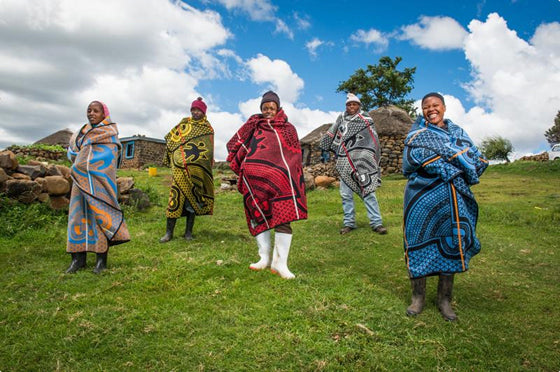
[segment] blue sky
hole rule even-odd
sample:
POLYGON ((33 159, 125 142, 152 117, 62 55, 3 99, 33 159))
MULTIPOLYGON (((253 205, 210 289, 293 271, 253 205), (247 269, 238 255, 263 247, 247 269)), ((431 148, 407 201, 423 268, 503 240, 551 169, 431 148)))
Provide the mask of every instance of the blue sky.
POLYGON ((279 93, 286 113, 302 137, 319 125, 333 120, 344 107, 344 95, 336 92, 336 86, 358 69, 377 63, 381 56, 402 57, 401 68, 416 67, 414 89, 410 97, 417 100, 430 91, 438 91, 446 96, 447 116, 466 129, 477 142, 488 135, 500 135, 512 140, 518 155, 545 150, 547 146, 543 134, 560 108, 560 0, 539 0, 450 2, 437 0, 428 2, 406 1, 393 2, 343 1, 200 0, 196 1, 136 0, 63 1, 59 0, 3 0, 0 4, 0 148, 16 143, 27 144, 63 128, 77 129, 85 120, 85 108, 92 99, 105 100, 123 136, 139 134, 160 138, 187 113, 191 102, 200 94, 209 104, 208 116, 216 131, 216 159, 224 160, 225 143, 248 116, 258 110, 259 97, 265 90, 274 89, 279 93))

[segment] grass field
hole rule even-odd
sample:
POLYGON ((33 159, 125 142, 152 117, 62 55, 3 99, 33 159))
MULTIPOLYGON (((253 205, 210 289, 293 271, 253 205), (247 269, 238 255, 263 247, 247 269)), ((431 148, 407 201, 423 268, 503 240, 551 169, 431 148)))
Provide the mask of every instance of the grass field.
POLYGON ((114 247, 109 254, 109 269, 97 277, 91 272, 95 256, 89 256, 89 268, 74 275, 63 274, 71 259, 65 254, 66 216, 39 206, 13 205, 1 198, 0 269, 0 371, 115 371, 138 370, 169 371, 234 371, 245 370, 326 371, 353 370, 560 371, 560 161, 545 163, 518 162, 490 167, 473 189, 480 205, 478 232, 483 251, 471 261, 470 271, 456 276, 454 307, 460 320, 454 323, 443 321, 435 304, 436 279, 429 278, 426 310, 415 319, 404 316, 411 295, 402 249, 402 199, 405 180, 399 176, 386 177, 377 194, 389 235, 380 236, 370 232, 362 202, 356 202, 359 228, 346 236, 337 234, 343 217, 337 189, 308 192, 309 220, 293 223, 294 235, 289 264, 297 279, 288 281, 266 272, 252 272, 247 265, 257 260, 257 247, 246 227, 239 193, 226 191, 217 194, 214 216, 197 217, 193 242, 183 240, 184 220, 178 221, 175 239, 166 244, 157 243, 165 229, 164 213, 169 183, 169 171, 158 168, 159 176, 149 178, 146 172, 122 171, 118 174, 135 176, 137 186, 149 193, 156 205, 144 213, 126 207, 126 216, 132 237, 131 243, 114 247))

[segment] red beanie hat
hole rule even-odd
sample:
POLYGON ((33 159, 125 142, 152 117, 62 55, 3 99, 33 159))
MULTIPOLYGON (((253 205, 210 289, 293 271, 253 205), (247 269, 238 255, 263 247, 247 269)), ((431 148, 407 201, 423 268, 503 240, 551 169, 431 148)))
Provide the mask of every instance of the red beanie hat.
POLYGON ((191 103, 191 110, 194 108, 196 108, 203 112, 206 115, 207 106, 203 101, 201 97, 199 97, 191 103))

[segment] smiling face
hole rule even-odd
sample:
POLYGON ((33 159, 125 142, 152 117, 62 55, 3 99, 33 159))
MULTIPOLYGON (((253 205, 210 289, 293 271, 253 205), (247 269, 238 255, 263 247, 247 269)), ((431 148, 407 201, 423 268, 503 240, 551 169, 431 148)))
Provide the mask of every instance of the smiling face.
POLYGON ((205 115, 200 109, 196 108, 191 108, 191 114, 193 119, 196 120, 201 120, 204 116, 205 115))
POLYGON ((425 119, 428 122, 439 127, 445 127, 444 119, 444 115, 446 108, 440 98, 431 96, 422 101, 422 112, 425 119))
POLYGON ((276 103, 271 101, 272 102, 267 102, 263 104, 262 103, 261 110, 262 113, 265 118, 272 118, 277 114, 278 110, 276 103))
POLYGON ((98 102, 94 102, 90 103, 87 109, 87 116, 88 120, 91 125, 96 125, 100 123, 100 122, 104 120, 105 116, 104 110, 102 104, 98 102))
POLYGON ((349 115, 354 115, 359 112, 360 106, 361 105, 357 102, 348 102, 346 105, 346 110, 349 115))

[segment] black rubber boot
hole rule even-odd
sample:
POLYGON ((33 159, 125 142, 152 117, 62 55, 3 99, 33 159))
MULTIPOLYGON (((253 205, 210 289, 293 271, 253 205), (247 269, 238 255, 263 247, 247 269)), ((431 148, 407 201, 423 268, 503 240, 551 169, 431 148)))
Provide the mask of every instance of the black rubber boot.
POLYGON ((100 273, 107 268, 107 261, 108 251, 107 251, 103 253, 97 253, 97 258, 96 265, 93 271, 96 275, 100 273))
POLYGON ((194 224, 195 217, 195 213, 188 213, 186 219, 186 228, 185 232, 184 237, 186 240, 191 240, 193 239, 192 232, 194 224))
POLYGON ((457 317, 451 306, 454 275, 439 275, 438 290, 438 307, 442 315, 446 320, 451 321, 456 321, 457 317))
POLYGON ((411 305, 407 308, 406 312, 408 316, 414 316, 419 314, 422 312, 425 302, 426 277, 411 279, 412 296, 411 305))
POLYGON ((77 271, 86 267, 86 262, 87 252, 79 252, 75 253, 71 253, 72 259, 71 263, 67 270, 66 269, 66 273, 76 273, 77 271))
POLYGON ((173 238, 173 233, 177 219, 173 218, 167 218, 166 225, 166 234, 160 239, 160 243, 165 243, 169 241, 173 238))

